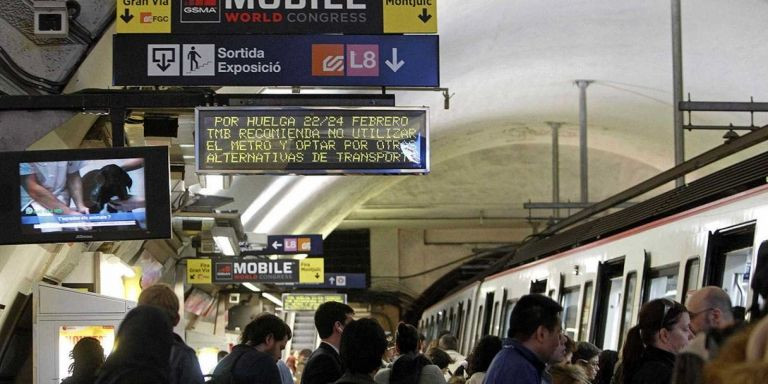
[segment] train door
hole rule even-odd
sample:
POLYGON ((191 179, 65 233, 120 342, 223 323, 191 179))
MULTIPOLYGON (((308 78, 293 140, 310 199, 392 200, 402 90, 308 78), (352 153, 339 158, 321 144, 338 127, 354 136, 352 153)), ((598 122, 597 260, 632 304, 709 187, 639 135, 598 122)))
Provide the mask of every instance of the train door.
POLYGON ((504 327, 504 322, 506 319, 507 300, 508 292, 505 287, 502 292, 502 297, 499 303, 495 304, 502 306, 498 314, 498 322, 494 329, 494 335, 496 335, 503 338, 506 335, 503 333, 504 327))
POLYGON ((713 285, 722 287, 729 294, 733 306, 746 307, 748 302, 749 283, 755 231, 755 222, 753 221, 722 229, 710 233, 707 250, 707 257, 704 270, 704 286, 713 285))
POLYGON ((560 300, 560 304, 563 308, 562 317, 562 323, 563 332, 573 339, 577 339, 578 307, 580 288, 579 286, 562 288, 560 292, 561 297, 560 300))
POLYGON ((681 303, 685 305, 687 300, 688 292, 695 290, 698 286, 699 277, 700 273, 700 260, 698 256, 688 260, 686 263, 683 284, 683 291, 681 294, 681 303))
POLYGON ((621 306, 624 284, 623 274, 624 266, 624 258, 598 264, 595 309, 593 313, 593 326, 590 330, 590 338, 595 345, 603 349, 617 349, 619 338, 619 331, 621 315, 621 306))
POLYGON ((489 335, 490 333, 492 319, 493 315, 494 306, 494 291, 486 293, 485 307, 484 305, 485 310, 483 315, 482 332, 477 338, 477 340, 484 335, 489 335))
POLYGON ((505 302, 503 312, 502 329, 500 337, 504 338, 505 337, 509 337, 508 333, 509 329, 510 319, 512 311, 517 301, 517 300, 510 299, 505 302))

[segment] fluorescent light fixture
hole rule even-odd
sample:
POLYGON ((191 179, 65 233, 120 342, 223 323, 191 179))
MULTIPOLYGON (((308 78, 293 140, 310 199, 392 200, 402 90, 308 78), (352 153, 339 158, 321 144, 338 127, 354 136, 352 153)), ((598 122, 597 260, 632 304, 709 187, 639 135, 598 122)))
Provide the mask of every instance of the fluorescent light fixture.
POLYGON ((252 283, 246 282, 247 283, 242 283, 242 285, 251 290, 255 292, 261 292, 261 289, 256 286, 252 283))
POLYGON ((269 300, 278 306, 282 308, 283 304, 282 300, 271 294, 266 292, 263 292, 261 293, 262 297, 263 297, 269 300))
POLYGON ((215 243, 225 256, 236 256, 240 254, 240 248, 234 228, 230 227, 224 227, 216 226, 211 229, 211 234, 215 243))
POLYGON ((270 184, 264 191, 260 192, 258 196, 241 215, 241 220, 243 224, 247 224, 263 207, 267 206, 267 203, 285 188, 295 178, 288 176, 281 176, 270 183, 270 184))
POLYGON ((296 260, 303 260, 307 258, 308 256, 308 254, 295 254, 294 256, 293 254, 293 259, 296 260))

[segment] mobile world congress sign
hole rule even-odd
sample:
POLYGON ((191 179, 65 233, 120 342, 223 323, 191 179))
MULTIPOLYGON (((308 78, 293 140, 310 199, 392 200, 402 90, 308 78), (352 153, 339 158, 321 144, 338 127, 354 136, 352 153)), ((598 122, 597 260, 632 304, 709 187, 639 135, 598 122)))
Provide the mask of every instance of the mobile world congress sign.
POLYGON ((196 152, 197 172, 217 174, 322 174, 345 173, 374 174, 421 174, 429 172, 428 133, 428 110, 424 108, 399 108, 261 107, 202 107, 196 109, 196 152))
POLYGON ((437 33, 437 0, 117 0, 117 33, 229 34, 307 34, 330 33, 361 34, 404 33, 437 33))
POLYGON ((439 87, 439 58, 438 37, 433 35, 227 35, 197 36, 193 35, 123 34, 114 36, 113 53, 113 77, 115 85, 244 86, 394 86, 439 87))

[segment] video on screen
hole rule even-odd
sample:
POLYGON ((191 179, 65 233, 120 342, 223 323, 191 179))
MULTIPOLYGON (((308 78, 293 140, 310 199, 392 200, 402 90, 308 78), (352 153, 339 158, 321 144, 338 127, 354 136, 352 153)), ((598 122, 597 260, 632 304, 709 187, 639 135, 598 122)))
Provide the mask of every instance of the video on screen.
POLYGON ((109 159, 20 163, 19 168, 21 203, 21 233, 26 234, 34 234, 56 232, 101 232, 117 230, 133 230, 140 231, 147 230, 144 158, 125 158, 123 159, 109 159))

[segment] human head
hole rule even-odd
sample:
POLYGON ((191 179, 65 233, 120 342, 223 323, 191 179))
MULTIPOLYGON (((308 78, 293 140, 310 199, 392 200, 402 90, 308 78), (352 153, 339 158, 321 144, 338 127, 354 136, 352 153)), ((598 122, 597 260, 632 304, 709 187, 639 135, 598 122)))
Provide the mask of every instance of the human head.
POLYGON ((622 368, 625 379, 629 379, 630 375, 634 372, 646 346, 652 346, 676 354, 686 347, 693 336, 690 330, 690 316, 683 305, 669 299, 661 298, 645 303, 638 314, 638 324, 629 330, 622 352, 623 362, 622 368))
POLYGON ((582 367, 590 381, 595 379, 596 376, 599 371, 599 359, 600 349, 591 343, 582 341, 582 342, 577 343, 575 352, 574 352, 571 360, 573 364, 577 364, 582 367))
POLYGON ((302 349, 299 353, 299 362, 304 362, 309 358, 312 353, 312 350, 308 349, 302 349))
POLYGON ((574 340, 569 336, 567 334, 563 334, 564 342, 563 360, 562 360, 561 364, 566 364, 566 365, 571 363, 572 356, 576 349, 576 344, 574 340))
POLYGON ((127 313, 118 329, 115 340, 115 346, 99 372, 99 378, 96 382, 125 383, 140 383, 151 384, 168 382, 170 354, 174 338, 171 324, 167 311, 158 307, 147 305, 140 305, 127 313))
POLYGON ((443 350, 439 348, 430 348, 425 355, 431 360, 433 364, 437 366, 442 370, 446 369, 450 364, 454 362, 448 354, 443 350))
POLYGON ((353 319, 354 311, 351 307, 345 304, 333 301, 329 301, 320 305, 316 311, 314 317, 315 326, 321 339, 338 347, 345 325, 353 319))
POLYGON ((175 326, 180 322, 179 309, 180 305, 179 300, 172 288, 165 284, 154 284, 142 290, 142 291, 138 299, 138 305, 150 305, 162 308, 169 312, 173 326, 175 326))
POLYGON ((287 342, 291 337, 291 330, 283 320, 271 313, 263 313, 258 316, 246 326, 241 336, 241 342, 250 345, 263 352, 270 354, 276 361, 280 359, 282 350, 284 349, 287 342))
POLYGON ((552 384, 589 384, 590 381, 583 369, 575 365, 553 365, 549 367, 549 372, 552 378, 552 384))
POLYGON ((438 343, 438 348, 445 350, 458 350, 458 340, 454 335, 450 334, 446 334, 441 336, 438 343))
POLYGON ((619 357, 618 352, 613 350, 603 350, 599 355, 599 370, 597 376, 593 381, 594 384, 610 384, 613 377, 614 369, 619 357))
POLYGON ((722 288, 714 286, 707 286, 696 291, 690 296, 686 305, 687 309, 690 314, 691 330, 695 333, 706 332, 712 329, 723 329, 733 324, 734 322, 733 310, 729 296, 722 288))
POLYGON ((523 344, 543 361, 548 362, 561 344, 560 335, 562 329, 560 315, 562 307, 550 298, 539 294, 529 294, 521 297, 513 309, 510 316, 508 337, 515 339, 523 344))
POLYGON ((217 362, 219 362, 223 359, 228 355, 228 352, 223 350, 220 350, 217 354, 217 362))
POLYGON ((426 344, 427 344, 426 340, 426 336, 422 333, 419 333, 419 340, 418 351, 419 353, 423 353, 425 350, 426 344))
POLYGON ((417 329, 412 325, 402 322, 398 324, 395 340, 397 349, 399 354, 416 353, 419 346, 419 334, 417 329))
POLYGON ((83 337, 75 344, 70 355, 74 362, 69 366, 69 373, 75 377, 92 377, 103 363, 105 359, 103 347, 97 339, 90 337, 83 337))
POLYGON ((502 343, 499 337, 491 335, 488 335, 481 338, 475 346, 468 358, 468 373, 471 375, 477 372, 486 372, 496 354, 502 349, 502 343))
POLYGON ((376 372, 381 365, 381 360, 388 343, 382 327, 375 320, 368 318, 363 318, 347 324, 341 337, 340 350, 340 355, 344 363, 347 370, 352 373, 371 375, 376 372))
POLYGON ((548 364, 565 364, 566 349, 566 345, 567 335, 560 333, 560 342, 554 353, 550 357, 548 364))

